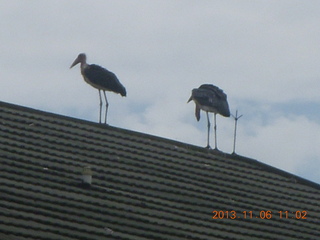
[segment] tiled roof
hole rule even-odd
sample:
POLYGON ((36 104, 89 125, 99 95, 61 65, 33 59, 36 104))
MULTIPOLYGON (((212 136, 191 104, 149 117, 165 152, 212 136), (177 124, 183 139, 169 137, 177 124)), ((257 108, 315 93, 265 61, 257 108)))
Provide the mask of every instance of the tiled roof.
POLYGON ((51 240, 55 239, 78 240, 88 239, 93 240, 115 239, 126 240, 166 239, 179 240, 193 239, 200 240, 227 239, 315 239, 320 235, 320 189, 319 185, 251 159, 217 152, 186 144, 145 134, 58 115, 0 102, 0 239, 17 240, 36 239, 51 240), (80 184, 81 171, 84 166, 90 166, 93 172, 91 188, 80 184), (215 211, 224 211, 224 216, 220 213, 221 219, 212 219, 215 211), (238 216, 234 219, 231 211, 235 211, 238 216))

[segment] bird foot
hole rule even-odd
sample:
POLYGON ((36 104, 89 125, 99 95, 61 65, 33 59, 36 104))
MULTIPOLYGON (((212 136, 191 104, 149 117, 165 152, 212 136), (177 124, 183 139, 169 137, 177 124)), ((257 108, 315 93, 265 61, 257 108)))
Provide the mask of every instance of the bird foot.
POLYGON ((209 150, 217 152, 221 152, 217 147, 213 148, 209 145, 208 144, 205 148, 209 150))
POLYGON ((109 126, 109 124, 105 122, 101 122, 100 120, 99 124, 109 126))
POLYGON ((221 152, 223 151, 219 150, 216 146, 214 149, 211 149, 215 152, 221 152))

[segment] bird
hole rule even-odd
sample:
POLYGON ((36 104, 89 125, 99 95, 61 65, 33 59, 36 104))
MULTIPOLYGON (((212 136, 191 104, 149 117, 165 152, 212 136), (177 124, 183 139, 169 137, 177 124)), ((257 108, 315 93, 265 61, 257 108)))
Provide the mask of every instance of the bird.
POLYGON ((191 96, 188 101, 188 103, 193 100, 195 103, 195 115, 198 122, 200 119, 200 110, 205 111, 207 116, 207 126, 208 130, 207 135, 207 144, 206 148, 212 149, 209 142, 210 122, 208 113, 210 112, 214 113, 214 122, 215 144, 215 150, 218 150, 217 145, 217 136, 216 129, 217 131, 216 120, 216 115, 219 114, 225 117, 230 117, 230 113, 229 106, 227 100, 227 95, 218 87, 211 84, 203 84, 198 88, 193 89, 191 96))
POLYGON ((79 63, 80 65, 81 73, 86 83, 90 84, 94 88, 98 89, 99 93, 100 103, 99 119, 99 123, 101 123, 102 101, 101 92, 103 92, 106 104, 104 124, 108 123, 107 122, 107 113, 109 104, 107 100, 106 91, 110 91, 121 95, 122 96, 126 96, 127 94, 125 87, 122 85, 116 75, 108 70, 98 65, 92 64, 87 64, 86 59, 86 53, 80 53, 74 61, 70 67, 70 69, 79 63))

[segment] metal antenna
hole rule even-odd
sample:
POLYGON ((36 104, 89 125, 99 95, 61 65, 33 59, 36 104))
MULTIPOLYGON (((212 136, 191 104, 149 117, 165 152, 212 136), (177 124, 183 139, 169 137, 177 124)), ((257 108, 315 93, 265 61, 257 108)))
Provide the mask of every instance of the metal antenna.
POLYGON ((238 116, 238 110, 236 110, 236 115, 235 117, 232 113, 232 116, 235 120, 235 122, 234 137, 233 150, 232 154, 236 154, 235 152, 236 140, 237 124, 237 122, 243 115, 238 116))

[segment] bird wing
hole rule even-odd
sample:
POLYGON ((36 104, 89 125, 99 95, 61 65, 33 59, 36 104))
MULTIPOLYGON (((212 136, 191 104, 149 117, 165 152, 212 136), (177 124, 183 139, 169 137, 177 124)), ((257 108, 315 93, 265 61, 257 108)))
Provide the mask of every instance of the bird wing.
POLYGON ((227 100, 227 96, 223 91, 223 90, 211 84, 204 84, 199 87, 199 89, 207 90, 205 91, 209 93, 207 94, 210 96, 214 96, 214 98, 223 101, 221 100, 225 101, 227 100))
POLYGON ((115 74, 100 66, 93 64, 91 64, 86 67, 83 72, 84 75, 90 82, 95 87, 103 90, 112 91, 116 93, 120 93, 122 96, 126 96, 126 91, 124 87, 120 82, 115 74))
POLYGON ((228 117, 230 116, 230 112, 227 100, 227 95, 219 88, 213 85, 209 84, 203 84, 197 89, 193 89, 192 92, 192 99, 198 104, 200 108, 206 111, 218 113, 222 115, 223 116, 228 117))

